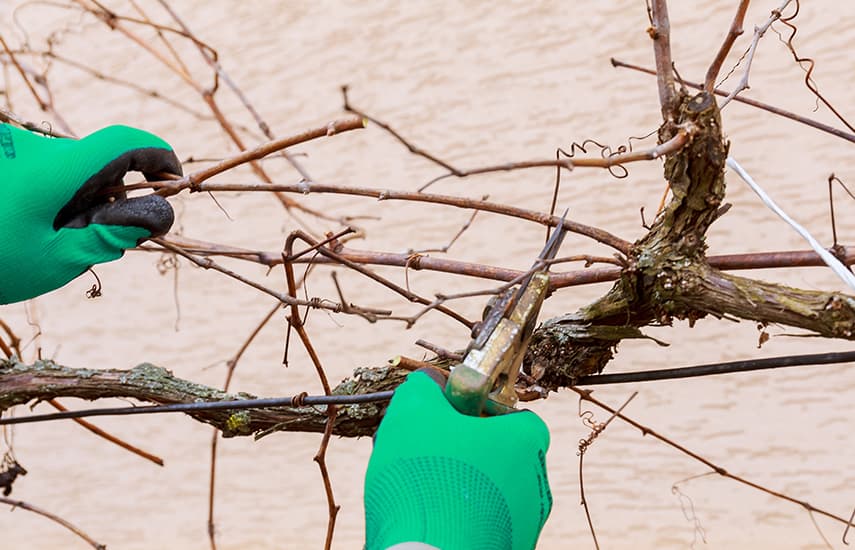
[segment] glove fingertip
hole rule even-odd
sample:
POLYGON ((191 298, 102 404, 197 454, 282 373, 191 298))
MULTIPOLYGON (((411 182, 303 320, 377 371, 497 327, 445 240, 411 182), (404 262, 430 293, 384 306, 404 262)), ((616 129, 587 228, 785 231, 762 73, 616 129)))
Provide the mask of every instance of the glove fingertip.
POLYGON ((158 136, 148 131, 133 127, 124 125, 111 125, 100 129, 84 137, 82 141, 103 141, 103 142, 120 144, 127 149, 133 149, 141 147, 157 147, 169 149, 171 150, 171 146, 164 140, 158 136))
POLYGON ((148 230, 142 227, 110 225, 92 224, 81 228, 64 228, 57 232, 57 237, 54 241, 54 246, 65 256, 67 261, 87 266, 112 261, 121 257, 126 249, 134 248, 141 239, 147 238, 150 234, 148 230))
POLYGON ((426 373, 417 371, 408 375, 406 380, 396 388, 395 393, 385 413, 385 418, 411 419, 423 416, 427 410, 438 412, 447 407, 451 407, 447 400, 441 387, 426 373))
POLYGON ((120 250, 120 256, 128 249, 136 247, 139 242, 149 237, 151 234, 147 228, 135 226, 127 226, 107 225, 93 224, 90 227, 97 231, 100 238, 106 243, 116 249, 120 250))
POLYGON ((548 426, 544 420, 536 413, 528 409, 524 409, 517 412, 499 417, 515 424, 513 430, 523 434, 535 441, 546 451, 550 445, 551 438, 548 426))
POLYGON ((180 162, 169 143, 156 135, 141 129, 120 125, 113 125, 101 129, 85 137, 80 143, 83 148, 90 148, 91 154, 102 156, 105 163, 123 156, 128 156, 128 170, 141 172, 149 179, 157 178, 158 173, 164 172, 180 176, 183 172, 180 162))
POLYGON ((442 377, 437 373, 433 373, 427 372, 427 369, 421 369, 408 375, 406 381, 396 390, 396 395, 403 389, 405 395, 415 397, 421 399, 425 398, 440 397, 445 400, 443 389, 445 385, 434 377, 442 377))

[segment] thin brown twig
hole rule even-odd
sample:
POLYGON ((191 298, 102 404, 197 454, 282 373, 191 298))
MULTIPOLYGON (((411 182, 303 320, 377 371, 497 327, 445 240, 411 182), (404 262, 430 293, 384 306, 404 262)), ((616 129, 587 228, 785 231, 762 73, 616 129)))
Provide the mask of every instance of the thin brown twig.
MULTIPOLYGON (((402 253, 379 252, 344 248, 340 247, 333 250, 342 257, 359 264, 372 265, 399 266, 414 270, 428 270, 506 282, 511 281, 519 277, 523 272, 516 270, 457 260, 402 253)), ((188 252, 202 256, 220 256, 238 259, 271 267, 282 264, 281 254, 272 252, 251 250, 205 242, 194 239, 170 235, 168 240, 188 252)), ((599 269, 587 269, 579 271, 551 273, 550 280, 553 288, 559 288, 615 280, 621 271, 612 267, 599 269)), ((588 255, 578 255, 559 259, 570 261, 574 260, 585 261, 586 264, 603 262, 622 266, 622 260, 588 255)), ((311 258, 301 258, 295 263, 324 264, 338 264, 338 260, 324 256, 316 256, 311 258)), ((159 248, 142 245, 139 250, 163 252, 159 248)))
POLYGON ((292 257, 284 258, 282 262, 293 262, 305 255, 323 246, 327 246, 331 243, 336 243, 340 238, 356 232, 353 228, 348 227, 343 230, 335 234, 328 234, 327 238, 295 254, 292 257))
POLYGON ((743 27, 745 15, 751 0, 740 0, 737 10, 728 32, 722 44, 713 61, 709 67, 705 77, 704 90, 708 93, 712 93, 717 78, 722 66, 736 39, 744 33, 743 27))
MULTIPOLYGON (((210 52, 212 61, 217 62, 216 51, 197 39, 192 33, 130 18, 118 16, 95 0, 89 0, 97 6, 99 10, 94 10, 85 4, 84 0, 74 0, 87 11, 92 13, 112 29, 120 32, 147 51, 183 80, 200 95, 223 130, 235 145, 242 151, 246 150, 243 140, 237 133, 233 124, 229 121, 220 108, 214 95, 218 87, 220 71, 214 70, 214 82, 212 86, 206 89, 193 79, 191 75, 166 57, 129 29, 121 24, 122 20, 130 21, 174 32, 187 38, 194 42, 201 50, 210 52)), ((276 197, 287 211, 293 208, 304 211, 322 219, 329 219, 325 214, 305 207, 292 199, 280 193, 275 193, 276 197)), ((254 173, 264 182, 271 184, 272 180, 257 160, 249 160, 249 164, 254 173)), ((205 59, 209 61, 209 55, 204 55, 205 59)))
MULTIPOLYGON (((224 69, 216 56, 210 51, 197 42, 197 47, 205 60, 222 80, 232 91, 254 119, 261 132, 270 140, 274 141, 275 137, 270 128, 246 96, 224 69)), ((170 15, 177 24, 188 34, 193 34, 187 25, 166 0, 158 0, 161 5, 170 15)), ((290 154, 286 149, 279 153, 299 172, 304 179, 311 181, 311 177, 304 167, 297 161, 294 155, 290 154)))
MULTIPOLYGON (((417 189, 418 192, 423 192, 434 184, 442 180, 452 177, 463 178, 474 175, 480 175, 499 172, 504 172, 535 168, 555 167, 560 169, 563 168, 571 172, 574 166, 581 165, 569 159, 545 159, 543 160, 521 161, 481 167, 469 169, 455 169, 455 171, 440 175, 428 181, 417 189)), ((605 159, 583 159, 596 162, 595 166, 606 168, 605 163, 605 159)))
MULTIPOLYGON (((217 264, 207 257, 199 258, 175 244, 161 238, 150 240, 189 259, 198 266, 207 269, 213 269, 280 300, 283 304, 305 306, 312 308, 328 310, 337 313, 361 315, 363 311, 384 311, 361 307, 350 304, 347 308, 342 304, 319 298, 312 298, 304 300, 295 300, 291 296, 282 294, 255 282, 217 264)), ((409 327, 420 317, 432 309, 438 310, 470 328, 473 323, 451 309, 441 306, 442 301, 430 301, 404 289, 373 272, 342 257, 328 248, 320 247, 319 252, 335 261, 363 274, 400 294, 412 302, 424 304, 428 307, 413 317, 394 317, 390 315, 383 315, 383 319, 405 321, 409 327)), ((294 231, 299 237, 309 244, 317 244, 311 236, 301 231, 294 231)), ((283 259, 282 263, 289 264, 283 259)))
POLYGON ((3 94, 3 98, 5 106, 5 109, 0 109, 0 116, 2 116, 4 112, 9 111, 14 111, 13 107, 10 92, 11 91, 10 84, 10 66, 6 63, 2 63, 3 74, 5 89, 5 93, 3 94))
POLYGON ((833 546, 830 543, 822 531, 812 511, 808 510, 808 514, 811 521, 820 537, 823 541, 825 545, 828 550, 834 550, 833 546))
POLYGON ((215 509, 216 473, 216 466, 219 431, 215 428, 213 432, 210 453, 211 459, 209 473, 208 500, 208 507, 207 530, 209 543, 211 550, 217 550, 216 537, 216 525, 214 517, 215 509))
MULTIPOLYGON (((233 125, 227 120, 216 102, 212 93, 203 94, 203 99, 209 107, 225 132, 241 151, 246 151, 247 148, 242 140, 235 130, 233 125)), ((275 195, 282 205, 288 210, 294 208, 305 211, 313 215, 322 219, 327 218, 324 214, 304 207, 292 199, 280 193, 275 193, 275 195)), ((249 160, 250 167, 259 178, 266 183, 272 183, 272 180, 257 160, 249 160)))
MULTIPOLYGON (((216 527, 214 519, 216 476, 216 468, 217 450, 220 431, 215 427, 212 434, 211 453, 211 463, 209 473, 209 489, 207 531, 211 550, 216 550, 216 527)), ((277 303, 256 326, 235 354, 227 363, 227 369, 226 378, 223 387, 224 392, 228 391, 236 368, 241 358, 249 346, 260 332, 281 308, 281 304, 277 303)))
POLYGON ((611 413, 616 413, 615 416, 639 430, 645 436, 649 435, 695 460, 705 465, 718 475, 746 485, 772 496, 798 505, 811 512, 817 513, 847 525, 847 520, 840 516, 814 506, 806 501, 799 500, 729 472, 724 468, 668 438, 660 434, 651 428, 621 414, 611 407, 592 396, 592 391, 584 390, 574 387, 569 388, 579 395, 583 400, 588 401, 611 413))
POLYGON ((337 274, 334 270, 331 275, 335 287, 344 313, 355 314, 365 319, 371 323, 376 323, 382 317, 387 317, 391 316, 393 312, 389 310, 361 307, 347 301, 339 282, 337 274))
MULTIPOLYGON (((523 272, 516 270, 457 260, 426 256, 341 248, 336 248, 335 253, 342 257, 357 264, 396 266, 416 270, 428 270, 506 282, 517 279, 523 272)), ((713 267, 727 271, 753 269, 764 269, 825 266, 825 264, 815 251, 809 250, 776 251, 708 256, 707 261, 713 267)), ((282 263, 280 253, 248 250, 174 236, 170 236, 170 241, 195 254, 206 256, 222 256, 245 260, 271 267, 282 263)), ((619 257, 607 263, 613 263, 616 267, 595 268, 550 274, 550 285, 555 289, 616 280, 620 275, 623 262, 619 257)), ((835 254, 844 265, 855 265, 855 247, 838 245, 835 254)), ((298 261, 315 264, 337 264, 338 260, 322 256, 298 261)), ((607 262, 607 258, 585 255, 558 259, 576 260, 591 262, 607 262)), ((142 250, 155 251, 161 249, 142 246, 142 250)))
MULTIPOLYGON (((619 408, 603 423, 595 423, 589 436, 579 442, 578 450, 579 462, 579 476, 581 504, 584 508, 589 527, 596 549, 600 548, 585 495, 584 488, 583 461, 585 453, 593 442, 606 428, 617 415, 637 396, 638 392, 636 391, 625 401, 623 405, 619 408)), ((580 400, 580 409, 581 407, 581 398, 580 400)))
POLYGON ((328 405, 327 412, 328 418, 319 448, 313 459, 318 465, 322 475, 323 482, 328 504, 328 524, 324 548, 328 550, 331 548, 335 525, 336 518, 340 508, 336 503, 333 492, 330 478, 325 459, 326 453, 332 433, 335 417, 337 413, 337 407, 334 405, 328 405))
MULTIPOLYGON (((311 129, 295 135, 265 143, 253 149, 226 159, 210 167, 195 172, 183 178, 179 178, 162 186, 158 193, 165 196, 169 196, 188 188, 194 191, 208 191, 200 187, 203 181, 245 163, 250 163, 291 146, 324 137, 328 137, 350 131, 365 128, 364 119, 351 118, 332 121, 324 126, 311 129)), ((267 191, 277 191, 276 186, 269 183, 265 184, 267 191)))
MULTIPOLYGON (((709 264, 717 269, 726 270, 761 269, 796 267, 815 267, 826 265, 815 251, 809 250, 787 251, 757 253, 722 255, 708 257, 709 264)), ((855 248, 839 245, 837 255, 842 263, 849 265, 855 264, 855 248)))
MULTIPOLYGON (((600 159, 612 159, 611 165, 603 167, 608 169, 610 175, 617 179, 625 179, 628 175, 628 169, 620 163, 613 163, 614 159, 619 157, 627 153, 633 153, 632 141, 637 140, 642 140, 657 133, 658 128, 653 130, 646 135, 641 137, 637 136, 631 136, 627 138, 626 144, 621 144, 614 148, 610 145, 601 143, 594 139, 589 138, 585 139, 580 143, 575 141, 570 144, 568 151, 560 147, 556 149, 556 158, 563 156, 570 159, 579 159, 579 152, 588 154, 588 148, 593 147, 599 148, 600 159), (614 170, 617 168, 621 170, 614 170)), ((556 199, 554 186, 553 191, 553 200, 556 199)), ((554 213, 554 207, 549 211, 554 213)), ((581 158, 584 162, 585 157, 581 158)))
POLYGON ((13 357, 13 353, 12 350, 1 337, 0 340, 0 351, 2 351, 6 356, 6 357, 11 359, 13 357))
POLYGON ((791 16, 780 18, 780 22, 789 28, 791 32, 785 43, 797 64, 805 70, 804 84, 814 94, 816 98, 826 106, 850 131, 855 132, 855 128, 820 92, 812 78, 812 73, 815 67, 815 62, 812 58, 799 56, 794 46, 793 41, 797 33, 798 29, 791 21, 796 18, 800 10, 800 0, 796 0, 796 10, 791 16), (808 68, 804 69, 803 63, 808 63, 808 68))
MULTIPOLYGON (((154 463, 160 466, 164 465, 163 459, 153 454, 147 452, 109 433, 82 418, 72 419, 79 425, 98 436, 128 451, 154 463)), ((20 359, 21 351, 19 346, 20 340, 11 330, 6 323, 0 320, 0 325, 10 339, 10 345, 8 345, 3 338, 0 338, 0 349, 6 356, 9 360, 16 354, 20 359)), ((47 402, 56 409, 60 411, 67 411, 68 409, 55 399, 48 399, 47 402)))
MULTIPOLYGON (((227 192, 253 192, 280 191, 306 194, 317 193, 331 193, 370 197, 380 200, 408 201, 441 204, 466 209, 476 209, 535 222, 550 227, 555 227, 561 221, 561 217, 503 204, 456 196, 402 191, 375 188, 338 186, 304 181, 296 184, 251 184, 203 183, 196 186, 194 191, 227 192)), ((629 253, 630 243, 604 230, 565 219, 563 225, 570 232, 586 236, 613 248, 625 254, 629 253)), ((159 188, 158 194, 169 196, 189 187, 186 183, 175 184, 170 182, 151 182, 143 185, 159 188)))
MULTIPOLYGON (((374 272, 362 266, 343 257, 336 252, 326 247, 321 247, 316 250, 321 254, 336 261, 349 268, 362 274, 386 287, 404 297, 409 301, 419 303, 430 307, 434 303, 429 300, 407 290, 394 283, 374 272)), ((448 308, 436 304, 435 309, 443 313, 470 329, 474 324, 458 313, 448 308)), ((288 243, 298 238, 310 245, 316 244, 316 241, 309 235, 302 231, 297 230, 291 233, 288 238, 288 243)), ((292 262, 284 261, 286 268, 292 262)), ((288 249, 290 254, 290 246, 288 249)))
POLYGON ((0 44, 13 65, 18 72, 31 94, 38 104, 40 109, 45 112, 50 111, 49 106, 41 97, 35 89, 29 79, 26 73, 18 61, 15 55, 6 42, 1 33, 0 35, 0 44))
MULTIPOLYGON (((0 108, 0 122, 9 123, 28 130, 34 132, 44 135, 54 137, 72 137, 55 131, 51 128, 31 122, 25 120, 17 115, 9 109, 0 108)), ((6 68, 8 66, 4 63, 2 67, 6 68)), ((8 98, 8 94, 4 94, 7 98, 8 98)))
POLYGON ((6 322, 0 319, 0 328, 6 333, 9 340, 9 344, 19 358, 23 355, 20 347, 21 339, 14 333, 6 322))
POLYGON ((237 365, 243 355, 259 333, 267 324, 282 306, 277 304, 270 310, 253 330, 241 346, 236 354, 227 363, 227 373, 223 388, 223 391, 228 391, 237 365))
MULTIPOLYGON (((38 104, 41 111, 49 113, 56 122, 63 130, 66 136, 75 137, 75 133, 71 129, 67 122, 55 109, 53 94, 49 84, 47 72, 49 68, 48 66, 43 72, 39 73, 30 68, 24 66, 16 57, 14 50, 11 50, 4 42, 4 50, 20 75, 24 79, 31 94, 38 104), (42 88, 47 97, 43 98, 35 89, 33 82, 42 88)), ((30 125, 23 126, 44 134, 51 135, 62 135, 51 130, 46 131, 41 129, 36 125, 30 125)))
POLYGON ((413 154, 420 156, 446 169, 448 173, 435 177, 417 189, 420 194, 436 182, 451 177, 463 178, 468 176, 535 168, 550 167, 563 168, 571 172, 574 167, 596 167, 609 169, 630 162, 655 159, 680 149, 688 142, 689 136, 684 132, 648 151, 629 152, 597 158, 559 158, 540 160, 522 161, 465 169, 455 167, 421 148, 416 146, 386 123, 352 106, 348 101, 347 86, 343 86, 344 110, 358 115, 375 124, 391 135, 413 154))
POLYGON ((436 293, 436 299, 411 317, 388 317, 391 319, 397 319, 406 321, 408 328, 412 326, 423 316, 430 311, 439 308, 448 301, 466 298, 486 296, 495 296, 501 294, 511 287, 522 282, 525 279, 529 277, 536 271, 542 269, 547 262, 538 261, 530 270, 523 272, 517 277, 498 287, 450 294, 436 293))
MULTIPOLYGON (((436 248, 432 248, 416 250, 410 250, 408 254, 420 254, 420 255, 432 252, 447 253, 450 249, 464 233, 466 231, 470 228, 479 211, 475 209, 467 220, 446 245, 436 248)), ((487 200, 489 196, 487 195, 482 196, 482 200, 487 200)))
POLYGON ((514 162, 463 170, 458 173, 442 175, 433 179, 417 190, 422 193, 427 187, 443 179, 454 176, 460 177, 533 168, 554 167, 571 170, 577 167, 594 167, 607 169, 633 162, 654 160, 677 151, 688 143, 694 128, 680 130, 673 138, 648 150, 629 152, 602 157, 551 159, 514 162))
POLYGON ((453 174, 457 175, 463 173, 450 164, 422 149, 417 147, 387 124, 354 107, 349 103, 348 94, 349 86, 345 85, 341 87, 343 99, 343 110, 353 113, 369 121, 378 126, 391 135, 410 151, 414 155, 420 156, 444 168, 453 174))
POLYGON ((583 462, 584 458, 584 452, 579 455, 579 469, 578 473, 579 477, 581 505, 583 506, 588 524, 590 533, 591 533, 596 550, 599 550, 600 548, 594 527, 585 495, 584 488, 583 462))
POLYGON ((836 227, 835 212, 833 196, 833 182, 836 178, 832 172, 827 181, 828 185, 828 195, 830 215, 830 219, 833 239, 832 250, 837 251, 838 247, 838 239, 836 227))
MULTIPOLYGON (((327 414, 327 420, 323 436, 314 460, 318 465, 321 472, 323 483, 328 505, 328 523, 324 549, 328 550, 331 548, 336 519, 340 507, 336 504, 329 474, 325 460, 326 453, 337 413, 337 407, 333 405, 328 405, 326 410, 327 414)), ((331 389, 324 369, 319 357, 312 344, 308 334, 305 329, 296 302, 290 306, 289 327, 296 331, 313 364, 326 396, 331 394, 331 389)), ((289 295, 296 301, 297 287, 294 275, 293 263, 284 260, 293 256, 293 244, 297 238, 304 238, 297 232, 293 232, 286 240, 283 256, 286 279, 289 295)))
MULTIPOLYGON (((157 32, 164 32, 181 37, 190 41, 199 47, 204 49, 217 57, 217 50, 191 33, 167 25, 156 23, 145 17, 141 19, 130 16, 120 14, 107 8, 104 4, 97 0, 86 0, 93 4, 95 8, 85 5, 83 1, 79 0, 74 0, 81 6, 83 11, 91 14, 104 22, 112 29, 120 22, 125 22, 146 27, 149 27, 157 32)), ((214 92, 218 86, 217 75, 214 75, 214 80, 210 88, 214 92)), ((197 86, 202 87, 197 82, 193 81, 188 83, 192 86, 197 86)), ((176 62, 185 67, 187 67, 179 57, 176 62)), ((172 49, 170 45, 167 45, 168 49, 172 49)), ((185 73, 189 75, 189 70, 185 73)))
POLYGON ((855 195, 848 187, 835 173, 830 174, 828 179, 831 181, 837 182, 840 186, 847 194, 851 198, 855 201, 855 195))
POLYGON ((182 248, 161 238, 150 239, 157 244, 188 259, 195 264, 205 269, 213 269, 277 299, 284 304, 289 305, 299 305, 314 308, 324 309, 336 312, 341 312, 341 305, 317 299, 305 300, 296 299, 291 296, 280 293, 269 288, 259 284, 215 263, 209 258, 199 258, 188 252, 182 248))
MULTIPOLYGON (((73 421, 82 427, 96 435, 114 444, 159 466, 164 466, 163 459, 155 455, 137 447, 109 433, 89 422, 80 418, 73 419, 73 421)), ((59 411, 67 411, 68 409, 55 399, 50 399, 46 401, 52 406, 59 411)))
MULTIPOLYGON (((732 100, 748 105, 752 106, 806 125, 848 141, 855 143, 855 133, 850 133, 817 121, 768 104, 740 96, 735 96, 732 100)), ((611 58, 611 63, 614 67, 627 68, 650 75, 656 75, 656 71, 611 58)), ((703 89, 703 85, 698 83, 683 80, 682 82, 685 86, 697 89, 703 89)), ((732 92, 715 89, 714 94, 725 97, 729 96, 732 92)))
POLYGON ((168 58, 145 40, 122 24, 122 21, 129 21, 158 28, 157 25, 143 21, 121 16, 108 9, 95 0, 90 0, 96 7, 89 6, 85 0, 73 0, 85 11, 90 13, 100 20, 112 30, 117 31, 149 53, 196 91, 202 93, 202 88, 183 67, 168 58))
POLYGON ((430 312, 441 307, 445 307, 444 305, 449 299, 445 297, 438 297, 428 303, 421 309, 414 314, 409 316, 399 316, 391 315, 383 318, 387 320, 395 320, 404 322, 407 328, 411 328, 423 317, 430 312))
MULTIPOLYGON (((560 190, 561 178, 561 168, 556 165, 555 176, 555 180, 553 186, 553 191, 550 204, 549 215, 555 215, 555 211, 560 190)), ((552 231, 551 227, 545 227, 545 242, 549 242, 548 241, 552 231)), ((562 148, 556 148, 555 159, 558 160, 562 151, 562 148)), ((486 195, 483 200, 486 200, 486 195)))
POLYGON ((412 372, 421 369, 425 368, 441 372, 445 372, 430 363, 401 355, 399 355, 389 360, 389 365, 393 367, 399 367, 412 372))
POLYGON ((842 541, 845 545, 849 545, 847 538, 848 533, 853 525, 853 520, 855 520, 855 508, 853 508, 853 511, 848 521, 845 529, 842 536, 842 541))
POLYGON ((652 0, 651 11, 652 27, 647 31, 653 41, 660 104, 663 119, 668 120, 671 115, 672 105, 675 93, 672 57, 670 43, 670 23, 666 0, 652 0))
POLYGON ((586 268, 598 263, 611 264, 620 267, 624 267, 628 264, 623 259, 615 256, 611 257, 597 256, 586 254, 575 254, 577 255, 564 256, 543 262, 549 265, 554 265, 563 263, 578 262, 583 262, 586 268))
POLYGON ((104 82, 127 88, 147 97, 160 101, 183 111, 200 120, 214 120, 213 115, 207 115, 166 95, 161 93, 156 89, 144 87, 134 82, 121 79, 105 73, 78 61, 58 54, 50 50, 42 52, 22 52, 46 57, 57 61, 63 64, 77 69, 90 75, 91 77, 104 82))
POLYGON ((436 354, 439 358, 451 360, 455 361, 459 361, 463 359, 463 355, 459 353, 453 352, 430 342, 420 339, 415 342, 415 345, 426 349, 436 354))
POLYGON ((148 17, 147 13, 142 8, 135 0, 129 0, 130 4, 146 24, 154 29, 159 40, 166 48, 175 60, 187 74, 191 72, 171 43, 165 36, 164 31, 148 17))
POLYGON ((12 506, 12 509, 19 508, 35 513, 47 518, 56 523, 64 527, 82 539, 91 546, 97 550, 106 550, 106 545, 99 543, 79 528, 67 521, 54 514, 20 500, 15 500, 0 496, 0 503, 6 504, 12 506))
POLYGON ((48 104, 50 114, 56 122, 63 130, 67 134, 75 139, 78 135, 73 131, 68 123, 65 119, 55 108, 55 100, 52 89, 49 84, 47 73, 47 68, 44 72, 36 76, 35 80, 41 87, 44 91, 47 97, 46 103, 48 104))
POLYGON ((775 21, 780 19, 782 12, 793 0, 784 0, 780 6, 771 12, 771 14, 764 24, 759 27, 755 27, 753 38, 746 55, 746 62, 742 77, 737 85, 725 98, 718 107, 722 109, 741 92, 749 88, 749 76, 755 53, 760 40, 775 21))

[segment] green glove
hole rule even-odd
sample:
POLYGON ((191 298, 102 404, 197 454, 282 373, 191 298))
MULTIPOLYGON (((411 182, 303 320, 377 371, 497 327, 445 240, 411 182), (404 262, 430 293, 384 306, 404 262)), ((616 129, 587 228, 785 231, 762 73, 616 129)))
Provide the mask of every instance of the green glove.
POLYGON ((365 480, 366 550, 383 550, 401 542, 422 542, 444 550, 524 550, 533 549, 553 504, 545 467, 545 454, 549 445, 549 432, 543 421, 531 410, 485 418, 462 415, 448 402, 441 388, 424 372, 415 372, 397 389, 377 433, 365 480))
POLYGON ((129 171, 140 171, 149 179, 160 179, 155 175, 162 172, 181 175, 180 163, 168 144, 156 136, 140 130, 121 126, 107 127, 80 140, 51 138, 0 123, 0 305, 28 299, 60 287, 80 275, 93 265, 118 259, 127 248, 132 248, 144 239, 165 234, 174 220, 173 211, 166 200, 156 195, 128 198, 123 191, 107 196, 102 189, 122 185, 122 177, 129 171))

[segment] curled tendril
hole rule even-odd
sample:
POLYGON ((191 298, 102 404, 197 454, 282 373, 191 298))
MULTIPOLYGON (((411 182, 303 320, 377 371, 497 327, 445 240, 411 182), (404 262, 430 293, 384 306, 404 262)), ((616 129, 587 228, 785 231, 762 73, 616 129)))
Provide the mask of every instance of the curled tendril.
MULTIPOLYGON (((556 152, 556 157, 562 155, 570 159, 574 157, 580 152, 587 154, 590 146, 596 147, 600 149, 600 154, 602 158, 607 158, 627 151, 627 146, 621 145, 614 151, 610 145, 600 143, 592 139, 587 139, 580 143, 576 142, 571 143, 569 152, 559 147, 556 152)), ((628 177, 628 170, 622 165, 614 165, 607 168, 610 174, 617 179, 622 179, 628 177)))
POLYGON ((171 271, 171 270, 178 269, 179 265, 178 259, 174 253, 163 253, 155 266, 160 275, 164 275, 171 271))
MULTIPOLYGON (((556 159, 562 155, 570 160, 580 153, 588 154, 591 147, 599 149, 601 157, 605 159, 633 151, 633 141, 641 141, 648 138, 658 131, 655 129, 644 136, 630 136, 627 140, 626 144, 622 144, 615 148, 607 144, 603 144, 593 139, 586 139, 580 143, 575 141, 570 144, 569 152, 561 148, 556 149, 556 159)), ((625 179, 628 175, 628 170, 624 165, 619 164, 607 167, 610 174, 617 179, 625 179)))
POLYGON ((594 415, 593 411, 589 410, 584 410, 586 411, 580 412, 579 416, 585 426, 592 429, 596 427, 597 422, 594 419, 594 415))
POLYGON ((100 279, 92 268, 89 268, 89 272, 95 277, 95 282, 90 289, 87 290, 85 294, 88 299, 94 299, 102 296, 102 285, 100 279))
POLYGON ((791 22, 798 16, 800 9, 800 5, 799 0, 796 0, 794 13, 786 17, 782 17, 779 21, 790 29, 790 33, 785 41, 779 32, 773 28, 781 41, 786 46, 793 56, 794 59, 805 72, 804 82, 806 87, 816 96, 817 100, 823 104, 850 130, 855 132, 855 127, 847 121, 825 97, 821 94, 812 77, 812 73, 815 67, 815 59, 808 57, 801 57, 797 52, 793 44, 793 41, 799 29, 791 22))

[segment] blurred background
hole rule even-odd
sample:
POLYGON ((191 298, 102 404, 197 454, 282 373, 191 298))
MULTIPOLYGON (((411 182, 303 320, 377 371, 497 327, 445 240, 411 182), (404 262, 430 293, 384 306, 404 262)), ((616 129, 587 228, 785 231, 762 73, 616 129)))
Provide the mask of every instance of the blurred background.
MULTIPOLYGON (((421 147, 461 168, 553 157, 556 149, 590 138, 617 147, 658 128, 660 115, 655 77, 610 66, 610 57, 650 67, 654 66, 644 1, 588 2, 243 2, 176 0, 169 4, 200 39, 217 49, 220 62, 277 136, 294 134, 344 116, 340 86, 349 83, 351 103, 390 124, 421 147)), ((625 413, 735 473, 847 518, 855 504, 855 454, 852 431, 855 372, 843 365, 598 388, 594 395, 617 407, 636 389, 640 392, 625 413)), ((1 307, 0 316, 28 342, 24 359, 30 362, 37 353, 72 367, 125 368, 149 361, 197 382, 221 387, 229 360, 273 305, 270 296, 184 262, 164 272, 160 253, 131 251, 121 261, 96 267, 104 296, 88 300, 89 274, 34 302, 1 307)), ((26 425, 14 430, 14 453, 30 474, 15 483, 13 496, 61 515, 113 549, 209 548, 206 528, 211 429, 180 415, 98 419, 96 424, 166 459, 162 469, 95 437, 71 422, 26 425)), ((615 421, 586 452, 584 489, 602 548, 827 548, 806 510, 711 474, 701 464, 615 421)), ((224 158, 237 152, 195 90, 136 44, 72 3, 0 1, 0 31, 12 48, 53 53, 91 68, 95 73, 56 59, 22 53, 21 61, 39 72, 49 60, 54 108, 79 136, 116 122, 144 128, 168 139, 182 159, 224 158), (191 108, 192 112, 96 75, 127 81, 191 108)), ((220 439, 216 507, 218 548, 322 548, 328 509, 314 457, 319 435, 280 433, 253 442, 251 438, 220 439)), ((732 153, 783 208, 827 246, 832 245, 826 182, 831 172, 855 184, 851 143, 736 102, 722 113, 732 153)), ((768 327, 771 338, 760 350, 756 325, 705 319, 690 330, 685 323, 645 331, 671 345, 665 349, 650 341, 624 341, 606 372, 662 368, 745 358, 848 349, 850 344, 796 336, 792 328, 768 327)), ((338 224, 285 210, 270 193, 217 195, 185 194, 170 198, 178 217, 173 231, 191 238, 277 253, 291 230, 337 231, 338 224)), ((400 323, 370 324, 360 318, 312 311, 306 324, 333 384, 361 366, 379 366, 395 355, 425 356, 414 343, 419 337, 452 350, 466 346, 469 331, 434 311, 408 330, 400 323)), ((443 170, 411 154, 375 125, 290 149, 316 182, 414 191, 443 170)), ((459 231, 471 213, 446 207, 331 195, 295 196, 296 201, 335 216, 354 216, 366 235, 349 247, 394 252, 442 247, 459 231)), ((654 213, 664 189, 661 162, 629 164, 629 177, 619 180, 596 168, 564 174, 558 206, 576 221, 602 228, 631 241, 644 234, 638 208, 654 213)), ((553 436, 548 465, 555 504, 539 548, 594 547, 579 496, 577 443, 587 435, 575 394, 562 391, 529 406, 546 420, 553 436)), ((813 76, 822 93, 845 115, 855 116, 855 73, 851 48, 855 33, 855 3, 816 0, 801 7, 795 47, 818 62, 813 76)), ((270 396, 322 391, 310 362, 292 337, 289 368, 283 368, 284 310, 261 332, 238 366, 231 389, 270 396)), ((727 201, 735 205, 707 235, 711 254, 806 249, 806 243, 763 206, 742 182, 730 174, 727 201)), ((673 59, 682 78, 700 82, 726 33, 738 2, 671 2, 673 59)), ((542 246, 545 231, 532 223, 481 213, 446 255, 451 258, 525 270, 542 246)), ((746 96, 841 127, 804 86, 804 72, 771 29, 758 47, 746 96)), ((333 547, 358 549, 363 541, 362 481, 372 441, 333 439, 326 457, 340 510, 333 547)), ((549 209, 555 170, 545 169, 442 180, 431 191, 491 200, 543 211, 549 209)), ((0 514, 0 548, 87 548, 62 528, 26 511, 0 514)), ((419 309, 357 273, 336 267, 348 301, 411 315, 419 309)), ((807 289, 846 291, 827 268, 799 268, 746 274, 807 289)), ((423 296, 491 287, 490 282, 411 270, 408 285, 423 296)), ((40 110, 8 63, 1 81, 12 110, 24 119, 57 127, 58 121, 40 110)), ((608 290, 609 284, 563 289, 545 303, 542 319, 573 311, 608 290)), ((222 89, 216 99, 249 146, 266 140, 236 97, 222 89)), ((754 0, 723 74, 730 70, 777 2, 754 0)), ((172 39, 192 78, 207 88, 212 73, 190 40, 172 39)), ((221 263, 273 288, 284 289, 282 271, 225 259, 221 263)), ((854 204, 837 190, 837 231, 843 245, 855 241, 854 204)), ((308 278, 307 295, 337 298, 327 266, 308 278)), ((570 234, 561 253, 611 255, 611 249, 570 234)), ((296 183, 301 177, 283 158, 272 158, 262 164, 279 183, 296 183)), ((816 521, 833 548, 841 547, 842 525, 817 516, 816 521)), ((139 7, 158 23, 172 21, 159 2, 139 0, 139 7)), ((165 51, 151 27, 126 23, 146 42, 165 51)), ((214 181, 241 183, 257 180, 243 167, 214 181)), ((483 298, 454 304, 471 319, 480 314, 483 298)), ((131 3, 118 0, 105 4, 117 13, 141 18, 131 3)), ((377 271, 403 286, 404 270, 378 267, 377 271)), ((741 66, 722 87, 731 90, 741 77, 741 66)), ((632 147, 653 147, 655 136, 632 147)))

